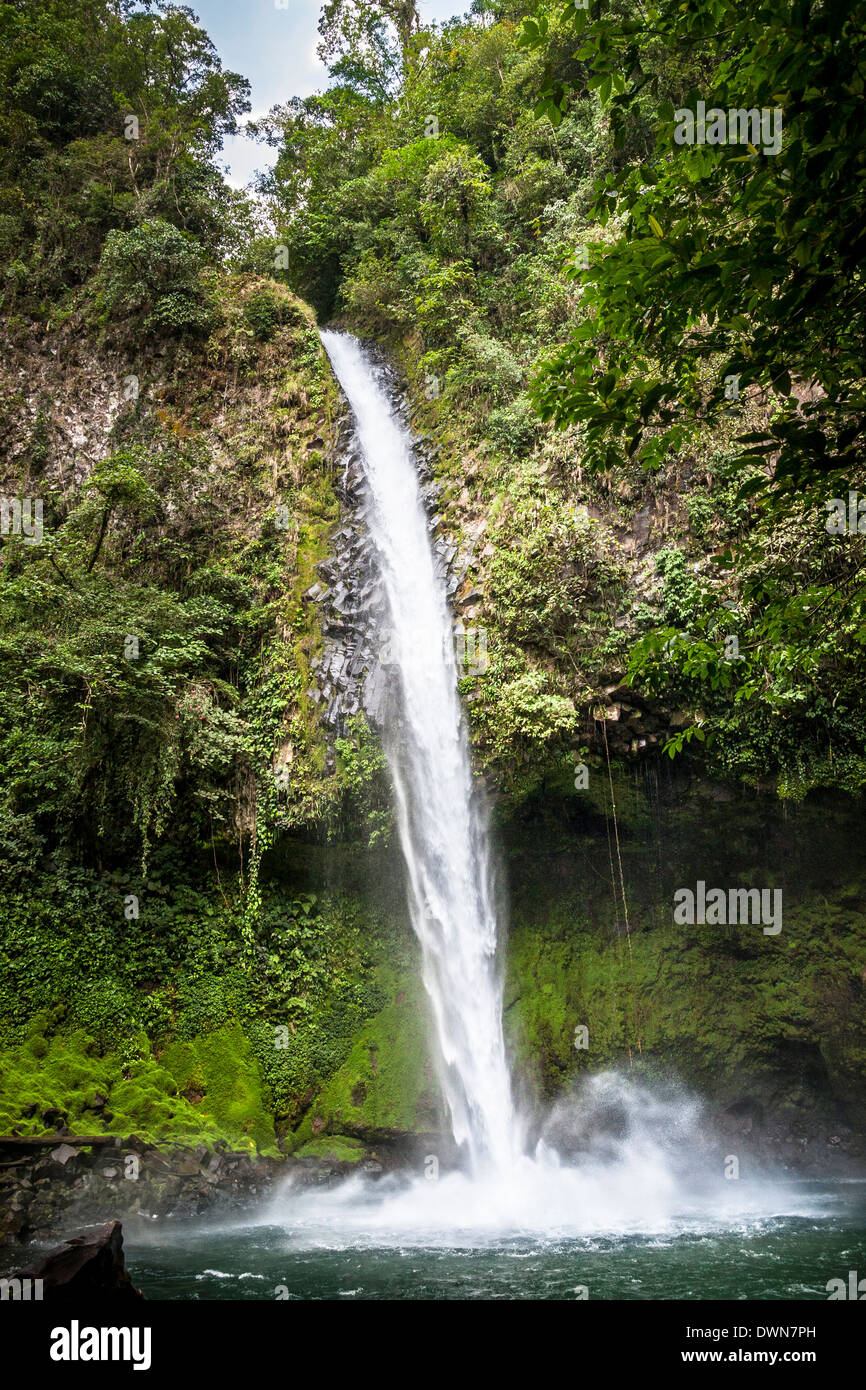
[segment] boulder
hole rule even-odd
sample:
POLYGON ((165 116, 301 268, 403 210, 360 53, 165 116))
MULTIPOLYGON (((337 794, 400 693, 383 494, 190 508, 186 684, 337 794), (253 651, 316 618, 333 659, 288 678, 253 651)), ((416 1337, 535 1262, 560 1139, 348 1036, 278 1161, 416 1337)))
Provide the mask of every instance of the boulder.
POLYGON ((72 1159, 77 1158, 78 1152, 76 1148, 67 1144, 62 1144, 50 1152, 49 1158, 55 1163, 64 1166, 72 1159))
POLYGON ((143 1301, 143 1293, 134 1287, 125 1266, 121 1222, 112 1220, 51 1250, 12 1277, 42 1281, 43 1301, 69 1301, 86 1299, 109 1300, 113 1303, 143 1301))

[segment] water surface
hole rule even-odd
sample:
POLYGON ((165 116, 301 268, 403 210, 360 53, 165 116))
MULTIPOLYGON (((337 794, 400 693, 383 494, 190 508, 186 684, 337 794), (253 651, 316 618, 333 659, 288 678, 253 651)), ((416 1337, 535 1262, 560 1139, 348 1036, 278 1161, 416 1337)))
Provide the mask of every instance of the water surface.
POLYGON ((358 1300, 576 1300, 585 1286, 590 1300, 827 1300, 826 1281, 866 1267, 866 1184, 792 1183, 792 1199, 803 1214, 769 1214, 702 1224, 696 1218, 670 1221, 668 1229, 651 1233, 621 1231, 573 1237, 513 1233, 468 1241, 458 1233, 381 1237, 383 1244, 351 1235, 340 1245, 340 1236, 272 1224, 159 1228, 126 1238, 128 1263, 135 1282, 153 1299, 358 1300))

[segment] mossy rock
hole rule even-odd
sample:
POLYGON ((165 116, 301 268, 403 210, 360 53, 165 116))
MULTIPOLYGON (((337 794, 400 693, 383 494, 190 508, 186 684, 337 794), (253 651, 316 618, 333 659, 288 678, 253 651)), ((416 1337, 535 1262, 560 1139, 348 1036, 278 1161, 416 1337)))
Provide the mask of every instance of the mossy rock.
POLYGON ((198 1105, 199 1113, 215 1125, 235 1147, 257 1148, 261 1151, 275 1151, 276 1143, 272 1119, 266 1109, 261 1071, 243 1031, 238 1022, 190 1042, 171 1044, 159 1060, 171 1077, 180 1092, 192 1081, 203 1082, 204 1092, 198 1105))
POLYGON ((213 1144, 222 1138, 234 1148, 276 1153, 276 1140, 259 1067, 240 1025, 236 1023, 189 1043, 174 1043, 157 1062, 150 1055, 130 1061, 115 1054, 95 1055, 93 1040, 82 1032, 48 1038, 31 1032, 24 1043, 0 1052, 0 1132, 16 1131, 24 1135, 40 1135, 46 1129, 41 1114, 52 1108, 65 1113, 70 1134, 111 1133, 125 1136, 134 1133, 154 1143, 213 1144), (91 1106, 97 1092, 108 1099, 104 1109, 95 1112, 91 1106), (183 1094, 193 1079, 198 1087, 195 1102, 183 1094), (34 1110, 25 1118, 25 1106, 34 1110))
POLYGON ((438 1083, 429 1053, 426 1009, 420 984, 410 976, 396 976, 391 988, 391 1002, 362 1028, 344 1064, 324 1085, 294 1136, 294 1152, 320 1136, 347 1135, 371 1142, 414 1133, 430 1132, 439 1128, 441 1109, 438 1083))
POLYGON ((363 1160, 366 1152, 365 1145, 358 1139, 343 1135, 327 1135, 310 1140, 295 1151, 295 1157, 354 1164, 363 1160))

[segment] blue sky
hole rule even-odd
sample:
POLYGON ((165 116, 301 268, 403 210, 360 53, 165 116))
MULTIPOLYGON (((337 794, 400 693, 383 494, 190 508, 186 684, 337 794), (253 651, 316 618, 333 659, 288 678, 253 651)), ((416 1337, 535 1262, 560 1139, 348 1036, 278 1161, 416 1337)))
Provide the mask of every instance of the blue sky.
MULTIPOLYGON (((326 73, 316 57, 317 27, 322 0, 288 0, 284 8, 278 8, 275 0, 187 0, 215 45, 224 66, 247 77, 251 81, 253 115, 262 115, 272 106, 292 96, 308 96, 326 85, 326 73)), ((269 147, 238 137, 226 142, 223 158, 231 184, 243 187, 257 168, 270 164, 276 154, 269 147)), ((470 0, 418 0, 422 21, 439 22, 469 9, 470 0)))

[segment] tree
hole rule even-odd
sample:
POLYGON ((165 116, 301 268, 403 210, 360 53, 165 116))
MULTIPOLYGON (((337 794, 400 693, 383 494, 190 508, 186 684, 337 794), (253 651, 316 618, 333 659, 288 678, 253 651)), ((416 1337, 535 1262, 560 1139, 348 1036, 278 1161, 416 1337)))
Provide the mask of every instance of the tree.
POLYGON ((802 765, 804 748, 822 749, 824 779, 859 787, 866 776, 858 718, 866 624, 864 544, 858 533, 828 536, 826 504, 859 484, 866 436, 866 319, 863 308, 866 237, 866 6, 859 0, 844 7, 786 0, 744 8, 730 0, 666 0, 643 14, 603 1, 586 12, 569 3, 555 20, 541 14, 524 22, 523 44, 541 51, 568 26, 586 77, 577 87, 551 77, 539 107, 557 123, 576 98, 596 89, 605 103, 618 148, 643 151, 604 176, 597 187, 594 213, 609 235, 589 248, 588 267, 573 274, 582 281, 582 320, 568 342, 553 351, 537 372, 532 395, 541 414, 557 425, 582 425, 582 465, 598 470, 620 469, 636 460, 653 471, 700 450, 731 417, 741 419, 732 467, 740 485, 731 505, 751 499, 750 527, 713 558, 680 623, 647 634, 632 655, 631 678, 657 694, 678 687, 682 697, 709 712, 703 728, 693 724, 670 742, 671 753, 704 732, 735 734, 753 750, 758 726, 784 728, 790 758, 802 765))
POLYGON ((139 119, 139 139, 128 141, 131 177, 136 181, 139 164, 147 168, 151 182, 171 181, 178 161, 184 153, 210 159, 217 153, 225 136, 236 134, 238 117, 250 110, 248 80, 233 72, 225 72, 209 36, 198 26, 191 8, 159 3, 157 13, 133 13, 129 18, 116 56, 119 80, 117 102, 121 109, 139 119))
POLYGON ((325 0, 319 24, 321 39, 318 52, 321 59, 336 76, 344 75, 353 68, 361 71, 368 65, 377 71, 396 75, 396 66, 389 54, 389 43, 386 26, 390 25, 396 33, 404 70, 410 53, 412 39, 419 29, 419 19, 416 0, 325 0))
POLYGON ((159 509, 158 498, 139 470, 141 460, 136 450, 124 449, 95 465, 83 489, 98 513, 99 520, 95 539, 86 566, 87 574, 92 572, 102 549, 112 515, 118 508, 123 507, 126 514, 132 514, 142 520, 154 517, 159 509))
MULTIPOLYGON (((586 89, 598 88, 622 146, 632 123, 647 120, 656 132, 642 159, 606 176, 595 205, 602 223, 615 217, 619 235, 582 275, 586 318, 570 343, 552 356, 538 375, 535 395, 542 414, 558 423, 583 422, 590 466, 613 467, 624 453, 653 469, 729 405, 731 386, 766 409, 767 428, 743 438, 742 462, 771 457, 773 486, 793 489, 855 475, 866 443, 866 325, 862 266, 866 244, 866 111, 862 63, 866 46, 866 6, 765 2, 747 12, 732 0, 666 0, 641 20, 618 5, 600 4, 590 12, 567 5, 561 18, 573 26, 578 57, 588 65, 586 89), (697 112, 699 100, 707 110, 766 112, 781 129, 780 142, 678 143, 678 110, 697 112), (677 109, 670 97, 672 67, 679 86, 677 109)), ((553 82, 543 106, 556 122, 578 93, 553 82)), ((524 22, 524 43, 544 47, 551 29, 542 17, 524 22)))
POLYGON ((39 312, 50 312, 50 303, 88 279, 108 234, 143 218, 160 218, 196 233, 218 254, 228 233, 231 203, 213 159, 224 137, 236 130, 239 116, 249 109, 249 84, 236 73, 224 72, 212 44, 189 9, 151 0, 141 7, 130 0, 45 0, 40 5, 0 2, 0 257, 7 295, 39 312))
POLYGON ((165 222, 155 219, 143 222, 128 232, 116 230, 109 233, 103 251, 97 280, 101 288, 101 300, 109 315, 115 318, 139 320, 147 330, 205 334, 213 325, 215 312, 201 277, 205 264, 203 249, 194 237, 165 222))

